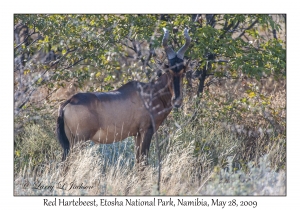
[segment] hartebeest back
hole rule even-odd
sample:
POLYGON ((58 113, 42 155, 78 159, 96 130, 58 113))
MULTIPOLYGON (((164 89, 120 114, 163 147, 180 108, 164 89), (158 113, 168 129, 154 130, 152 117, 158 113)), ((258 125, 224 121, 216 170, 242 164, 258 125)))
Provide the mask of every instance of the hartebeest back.
POLYGON ((136 158, 138 162, 143 157, 147 157, 152 137, 166 117, 167 117, 173 107, 180 107, 182 103, 182 81, 185 70, 183 60, 184 54, 190 44, 190 39, 187 29, 183 30, 186 42, 182 48, 175 53, 171 47, 167 45, 169 33, 165 28, 162 43, 168 58, 169 64, 169 69, 153 83, 145 83, 134 81, 127 83, 115 91, 94 93, 80 93, 76 94, 62 104, 59 109, 57 121, 57 133, 58 139, 63 149, 63 159, 64 161, 71 147, 79 141, 91 140, 95 143, 107 144, 120 141, 130 136, 135 136, 136 158), (152 115, 155 123, 155 128, 152 123, 150 114, 152 115))

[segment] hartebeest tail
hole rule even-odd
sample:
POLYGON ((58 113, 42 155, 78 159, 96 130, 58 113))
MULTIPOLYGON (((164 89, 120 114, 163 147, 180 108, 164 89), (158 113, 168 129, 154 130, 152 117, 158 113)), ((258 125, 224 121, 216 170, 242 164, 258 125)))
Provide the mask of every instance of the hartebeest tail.
POLYGON ((65 132, 64 123, 64 111, 63 111, 65 106, 70 102, 70 99, 61 104, 58 113, 57 124, 56 131, 58 139, 63 149, 63 153, 62 160, 63 162, 65 160, 70 149, 70 144, 65 132))

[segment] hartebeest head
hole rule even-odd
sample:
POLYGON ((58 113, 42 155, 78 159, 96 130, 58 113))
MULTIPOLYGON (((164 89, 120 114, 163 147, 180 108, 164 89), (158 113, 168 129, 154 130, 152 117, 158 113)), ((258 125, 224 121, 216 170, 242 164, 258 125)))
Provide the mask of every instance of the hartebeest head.
POLYGON ((184 59, 183 61, 184 54, 188 48, 190 44, 191 40, 188 34, 188 30, 186 27, 184 31, 185 43, 179 50, 176 54, 171 47, 167 45, 167 43, 169 36, 169 32, 167 29, 163 28, 164 32, 162 43, 168 58, 169 63, 169 67, 168 69, 170 73, 171 78, 169 86, 172 96, 171 102, 172 106, 177 108, 181 106, 182 102, 182 83, 184 72, 185 74, 186 67, 184 64, 184 59))

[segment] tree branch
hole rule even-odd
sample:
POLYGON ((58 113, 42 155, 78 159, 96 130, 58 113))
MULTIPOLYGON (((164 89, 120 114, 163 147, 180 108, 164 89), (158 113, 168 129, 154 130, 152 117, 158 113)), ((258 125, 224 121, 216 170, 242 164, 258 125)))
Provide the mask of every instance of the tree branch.
POLYGON ((81 61, 85 59, 86 58, 82 58, 80 59, 74 63, 68 66, 63 69, 64 70, 68 69, 76 65, 81 62, 81 61))
MULTIPOLYGON (((134 51, 136 50, 132 47, 122 42, 121 43, 122 45, 134 51)), ((131 40, 130 39, 130 41, 131 41, 131 40)))
POLYGON ((258 17, 250 26, 243 30, 243 32, 236 38, 239 38, 243 36, 245 34, 246 30, 247 30, 251 29, 258 21, 258 17))
POLYGON ((207 25, 208 25, 212 26, 214 29, 215 23, 215 19, 214 21, 215 15, 213 14, 214 15, 210 14, 208 14, 206 15, 207 25))
POLYGON ((75 51, 79 49, 77 48, 71 50, 69 49, 67 49, 67 52, 62 56, 50 65, 50 68, 57 64, 58 63, 70 53, 75 51))
MULTIPOLYGON (((29 34, 28 34, 24 40, 24 41, 18 44, 14 49, 15 50, 27 41, 28 38, 32 35, 37 33, 39 32, 33 32, 29 34)), ((32 44, 31 42, 30 46, 32 44)), ((28 46, 29 46, 29 45, 28 44, 28 46)))

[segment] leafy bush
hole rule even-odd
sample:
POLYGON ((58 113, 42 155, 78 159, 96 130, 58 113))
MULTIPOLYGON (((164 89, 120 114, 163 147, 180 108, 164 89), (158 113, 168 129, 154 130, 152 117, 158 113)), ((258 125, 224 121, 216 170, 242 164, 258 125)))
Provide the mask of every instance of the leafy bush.
POLYGON ((30 124, 25 126, 24 130, 16 135, 15 140, 14 165, 14 170, 18 171, 25 167, 29 165, 34 166, 55 161, 55 162, 61 159, 61 148, 56 138, 55 133, 51 126, 43 124, 30 124))

